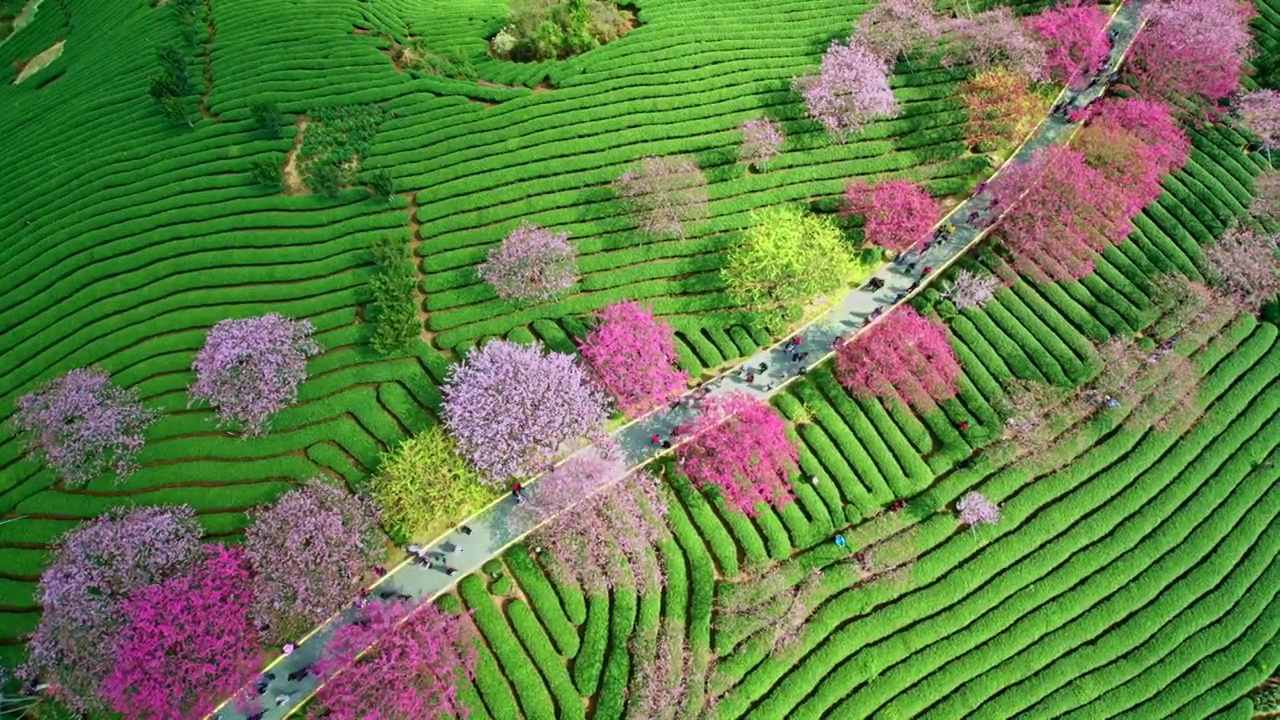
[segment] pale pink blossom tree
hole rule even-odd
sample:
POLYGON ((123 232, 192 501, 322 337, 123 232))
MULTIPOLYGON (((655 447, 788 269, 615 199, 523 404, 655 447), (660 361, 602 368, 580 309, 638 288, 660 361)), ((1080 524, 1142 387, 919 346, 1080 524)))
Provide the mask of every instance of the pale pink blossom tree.
POLYGON ((1124 84, 1143 99, 1161 100, 1180 108, 1188 101, 1200 108, 1200 114, 1215 114, 1214 105, 1234 92, 1239 84, 1245 61, 1252 56, 1252 38, 1248 23, 1257 14, 1252 4, 1241 0, 1180 0, 1148 3, 1145 9, 1148 21, 1133 43, 1126 57, 1124 84))
POLYGON ((53 559, 41 577, 37 594, 42 607, 40 623, 28 642, 27 660, 18 673, 25 680, 41 679, 50 684, 49 694, 76 712, 106 712, 106 707, 98 691, 115 666, 114 643, 125 623, 121 606, 132 593, 143 587, 158 584, 186 570, 200 555, 201 529, 190 506, 166 507, 119 508, 77 526, 55 541, 53 559))
POLYGON ((1272 170, 1259 175, 1254 179, 1253 196, 1249 209, 1250 215, 1256 218, 1275 221, 1280 218, 1280 173, 1272 170))
POLYGON ((1044 45, 1007 6, 999 6, 978 14, 959 17, 946 23, 942 59, 943 65, 948 67, 964 64, 971 66, 976 73, 1002 68, 1038 81, 1045 79, 1046 58, 1044 45))
POLYGON ((881 320, 854 340, 843 343, 837 349, 836 376, 840 383, 852 393, 861 397, 899 397, 917 406, 929 406, 931 402, 955 396, 957 390, 956 381, 963 370, 950 344, 946 327, 940 321, 922 316, 912 306, 902 306, 891 311, 881 320))
POLYGON ((770 160, 778 156, 785 138, 781 127, 777 122, 763 118, 745 120, 739 127, 742 137, 742 143, 738 160, 762 172, 770 160))
POLYGON ((570 441, 598 432, 608 418, 606 399, 590 380, 586 371, 572 356, 546 351, 540 344, 522 345, 499 338, 469 353, 461 363, 453 366, 441 390, 444 397, 443 410, 446 427, 457 443, 458 449, 490 483, 499 484, 511 478, 526 478, 546 468, 570 441))
POLYGON ((524 302, 538 302, 551 300, 563 296, 578 278, 576 253, 568 242, 569 232, 553 232, 535 224, 525 222, 505 236, 501 244, 489 251, 486 261, 477 266, 477 274, 492 286, 499 297, 524 302))
POLYGON ((1274 301, 1280 292, 1280 257, 1276 256, 1280 248, 1280 240, 1277 236, 1237 227, 1227 230, 1219 240, 1203 248, 1205 275, 1213 285, 1244 309, 1255 311, 1267 303, 1274 301))
POLYGON ((242 548, 205 545, 203 558, 185 573, 134 592, 121 609, 126 622, 115 647, 115 668, 102 685, 102 694, 115 712, 130 720, 169 720, 180 717, 199 717, 209 713, 218 702, 249 682, 259 669, 259 637, 250 617, 254 583, 242 548))
POLYGON ((1280 91, 1265 89, 1243 94, 1236 103, 1242 124, 1259 139, 1260 146, 1266 150, 1269 166, 1271 162, 1271 151, 1280 146, 1280 91))
POLYGON ((1027 162, 1011 164, 989 184, 989 191, 1000 206, 1006 209, 995 229, 996 234, 1013 255, 1013 265, 1016 270, 1042 282, 1079 279, 1093 272, 1095 253, 1124 240, 1132 229, 1126 209, 1126 198, 1102 172, 1087 165, 1083 153, 1061 146, 1050 146, 1035 152, 1027 162))
POLYGON ((844 196, 845 204, 843 212, 850 215, 859 215, 865 218, 864 234, 868 243, 896 253, 909 252, 927 240, 934 226, 941 219, 942 209, 940 203, 917 183, 901 179, 893 179, 869 185, 855 182, 849 185, 844 196))
POLYGON ((275 413, 296 401, 298 387, 307 375, 307 360, 322 350, 312 337, 313 327, 309 320, 295 320, 273 312, 261 316, 223 320, 211 329, 201 350, 196 354, 192 367, 197 379, 188 387, 189 403, 208 402, 217 412, 222 425, 241 425, 244 437, 266 434, 268 421, 275 413))
POLYGON ((158 412, 142 406, 136 390, 121 388, 112 384, 108 373, 98 368, 79 368, 71 371, 42 385, 19 398, 11 421, 31 460, 45 463, 70 487, 80 486, 106 472, 112 472, 120 482, 136 469, 136 458, 144 444, 146 430, 159 416, 158 412))
POLYGON ((850 136, 860 131, 871 121, 896 115, 899 111, 899 105, 888 84, 888 64, 852 37, 847 44, 833 43, 822 58, 818 73, 793 79, 793 89, 804 99, 809 116, 823 124, 837 142, 842 142, 850 136))
POLYGON ((656 319, 651 310, 635 302, 625 301, 607 306, 597 314, 597 324, 580 343, 580 351, 592 375, 612 398, 617 409, 630 418, 638 417, 682 394, 688 380, 688 374, 676 366, 677 358, 672 327, 665 322, 656 319))
POLYGON ((898 59, 927 44, 931 45, 937 42, 943 30, 943 23, 936 13, 931 0, 884 0, 874 5, 860 16, 854 26, 854 34, 865 47, 891 67, 898 59))
POLYGON ((1046 74, 1055 82, 1079 89, 1087 85, 1091 76, 1102 66, 1110 52, 1110 43, 1107 34, 1108 17, 1093 3, 1080 0, 1067 0, 1025 19, 1025 25, 1044 44, 1046 51, 1046 74))
POLYGON ((363 610, 362 623, 342 626, 326 646, 324 656, 315 664, 316 674, 325 680, 315 699, 331 720, 415 720, 447 716, 466 717, 470 709, 457 697, 458 682, 475 677, 476 634, 468 615, 452 615, 432 605, 413 605, 406 603, 369 603, 363 610))
POLYGON ((687 224, 705 218, 708 206, 707 179, 693 159, 681 156, 661 157, 650 156, 642 159, 638 165, 625 171, 613 184, 615 192, 629 207, 640 231, 653 235, 674 235, 684 239, 687 224))
POLYGON ((266 638, 281 643, 296 638, 344 607, 359 589, 362 572, 376 563, 381 547, 381 534, 378 527, 378 511, 372 500, 352 494, 322 478, 314 478, 298 489, 282 494, 270 508, 252 511, 244 545, 256 578, 254 616, 257 623, 267 626, 266 638))
POLYGON ((958 519, 964 525, 970 527, 984 523, 993 525, 999 522, 1000 511, 998 506, 987 499, 981 492, 971 491, 957 501, 956 508, 958 519))
POLYGON ((666 580, 653 552, 654 544, 668 536, 663 520, 667 510, 659 479, 649 472, 628 473, 615 449, 607 447, 601 451, 594 449, 575 456, 532 484, 524 503, 517 507, 517 522, 523 525, 541 524, 528 543, 546 551, 548 569, 558 582, 575 584, 592 593, 602 593, 623 586, 645 592, 661 587, 666 580))
POLYGON ((951 301, 956 308, 961 310, 978 307, 994 298, 996 292, 1002 285, 1001 281, 992 274, 978 274, 966 269, 959 269, 948 282, 943 291, 941 296, 951 301))
POLYGON ((797 470, 798 453, 786 433, 786 424, 770 406, 742 392, 709 398, 690 429, 692 439, 677 446, 676 454, 681 471, 699 488, 716 488, 729 508, 754 516, 761 502, 780 509, 793 500, 789 479, 797 470))

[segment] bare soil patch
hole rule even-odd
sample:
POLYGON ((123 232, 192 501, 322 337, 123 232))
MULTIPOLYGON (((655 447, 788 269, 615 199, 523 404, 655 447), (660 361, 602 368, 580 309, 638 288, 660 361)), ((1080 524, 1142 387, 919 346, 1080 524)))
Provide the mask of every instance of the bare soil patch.
POLYGON ((64 38, 47 49, 34 56, 24 63, 17 73, 14 84, 20 83, 46 67, 62 54, 66 42, 64 38))

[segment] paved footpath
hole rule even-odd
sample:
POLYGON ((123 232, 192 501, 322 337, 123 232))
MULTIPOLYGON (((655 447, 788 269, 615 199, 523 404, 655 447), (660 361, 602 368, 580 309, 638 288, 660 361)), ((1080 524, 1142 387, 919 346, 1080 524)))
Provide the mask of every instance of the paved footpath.
MULTIPOLYGON (((898 264, 887 263, 873 274, 884 285, 873 291, 868 283, 850 292, 798 332, 803 338, 801 349, 811 356, 801 363, 791 363, 785 340, 743 361, 743 366, 768 366, 749 383, 734 368, 703 386, 712 396, 741 391, 765 400, 797 376, 802 367, 811 367, 833 356, 837 339, 855 339, 878 309, 882 314, 909 299, 983 237, 989 224, 990 195, 978 192, 953 209, 939 225, 954 224, 956 232, 922 253, 913 253, 898 264), (980 213, 976 223, 967 222, 972 212, 980 213), (932 268, 931 276, 921 277, 924 268, 932 268)), ((381 594, 401 594, 428 601, 450 590, 457 579, 480 569, 484 563, 536 528, 530 524, 518 524, 525 514, 513 513, 514 499, 507 495, 463 523, 471 532, 467 536, 455 529, 429 546, 432 551, 446 553, 449 565, 458 571, 454 576, 405 561, 382 578, 372 591, 372 601, 381 601, 381 594)), ((257 699, 248 712, 228 706, 215 716, 218 720, 279 719, 295 713, 320 685, 313 675, 290 681, 289 675, 309 666, 319 658, 335 630, 355 620, 354 608, 337 615, 305 638, 289 656, 280 658, 267 668, 274 676, 262 694, 249 690, 257 699), (278 707, 276 699, 283 694, 290 698, 278 707)), ((670 439, 672 429, 688 423, 696 413, 696 403, 688 396, 678 406, 657 411, 612 432, 628 468, 643 465, 667 450, 650 443, 654 433, 670 439)), ((1140 25, 1141 2, 1129 1, 1116 11, 1108 27, 1116 34, 1111 55, 1096 84, 1081 92, 1063 92, 1057 106, 1080 107, 1103 94, 1109 73, 1118 66, 1140 25)), ((1021 162, 1040 148, 1069 140, 1077 127, 1057 113, 1046 118, 1010 159, 1021 162)), ((531 496, 538 491, 534 481, 524 491, 531 496)))

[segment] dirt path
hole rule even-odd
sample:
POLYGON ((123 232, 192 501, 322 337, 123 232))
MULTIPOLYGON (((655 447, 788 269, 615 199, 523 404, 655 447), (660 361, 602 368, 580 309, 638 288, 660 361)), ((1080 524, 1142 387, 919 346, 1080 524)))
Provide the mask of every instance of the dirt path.
POLYGON ((282 177, 286 195, 296 195, 307 194, 309 191, 302 180, 298 169, 297 158, 304 136, 308 121, 306 114, 299 114, 296 119, 296 130, 293 146, 287 155, 282 177))
POLYGON ((58 58, 62 53, 67 40, 63 39, 30 59, 24 64, 14 80, 15 86, 41 70, 58 58))

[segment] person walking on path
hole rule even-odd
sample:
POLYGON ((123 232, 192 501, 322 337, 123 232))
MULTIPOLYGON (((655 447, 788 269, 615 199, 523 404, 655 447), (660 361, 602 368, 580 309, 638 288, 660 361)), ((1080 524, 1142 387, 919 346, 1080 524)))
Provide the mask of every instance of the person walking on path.
POLYGON ((523 502, 523 490, 520 482, 517 481, 512 484, 511 493, 517 503, 523 502))
POLYGON ((651 445, 658 445, 661 443, 661 439, 660 435, 655 433, 651 437, 651 445))

